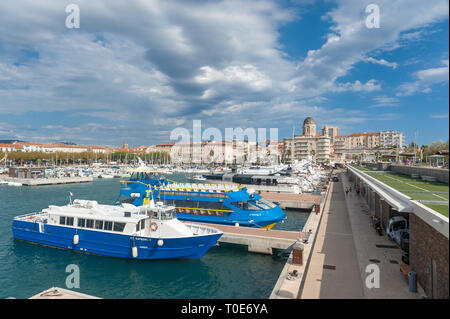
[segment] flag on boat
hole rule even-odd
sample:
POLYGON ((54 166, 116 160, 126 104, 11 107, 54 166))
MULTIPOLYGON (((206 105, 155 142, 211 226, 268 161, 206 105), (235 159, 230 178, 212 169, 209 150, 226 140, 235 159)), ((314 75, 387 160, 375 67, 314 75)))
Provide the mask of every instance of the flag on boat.
POLYGON ((69 192, 70 194, 70 196, 74 196, 75 195, 71 192, 69 192))

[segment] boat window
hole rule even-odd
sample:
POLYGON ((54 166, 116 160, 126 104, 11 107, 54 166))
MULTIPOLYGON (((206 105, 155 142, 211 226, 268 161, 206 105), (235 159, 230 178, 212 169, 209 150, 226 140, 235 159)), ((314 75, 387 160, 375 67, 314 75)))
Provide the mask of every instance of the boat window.
POLYGON ((86 228, 93 228, 94 224, 94 220, 90 219, 86 219, 86 228))
POLYGON ((173 218, 173 211, 171 210, 169 211, 165 211, 161 213, 161 220, 169 220, 173 218))
POLYGON ((67 217, 66 220, 66 225, 68 225, 73 226, 74 218, 72 217, 67 217))
POLYGON ((158 219, 158 212, 155 210, 151 212, 151 218, 154 219, 158 219))
POLYGON ((85 227, 85 221, 87 221, 83 218, 78 218, 78 227, 85 227))
POLYGON ((95 229, 103 229, 103 221, 100 220, 96 220, 95 223, 95 229))
POLYGON ((247 208, 247 202, 243 202, 243 201, 241 202, 236 202, 230 203, 233 205, 242 210, 246 210, 247 208))
POLYGON ((140 231, 140 222, 137 222, 136 225, 136 232, 140 231))
POLYGON ((253 210, 257 211, 262 210, 264 209, 262 208, 258 205, 257 205, 255 201, 249 201, 248 204, 248 210, 253 210))
POLYGON ((60 225, 65 225, 66 223, 66 217, 64 216, 60 216, 60 225))
POLYGON ((125 227, 125 223, 115 222, 114 223, 113 230, 118 232, 122 232, 123 231, 125 227))
POLYGON ((145 228, 145 219, 144 219, 140 221, 141 225, 140 228, 143 229, 145 228))
POLYGON ((113 222, 109 221, 105 221, 104 224, 104 230, 108 230, 111 231, 112 229, 113 222))
POLYGON ((257 201, 260 202, 268 206, 269 208, 273 208, 277 206, 277 205, 271 202, 261 198, 257 201))

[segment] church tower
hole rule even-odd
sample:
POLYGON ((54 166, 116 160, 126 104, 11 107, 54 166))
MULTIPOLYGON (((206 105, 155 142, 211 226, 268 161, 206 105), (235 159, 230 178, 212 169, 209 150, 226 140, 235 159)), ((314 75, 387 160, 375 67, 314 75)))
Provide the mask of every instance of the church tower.
POLYGON ((312 136, 316 135, 316 124, 314 121, 311 117, 307 117, 304 121, 303 124, 303 135, 306 136, 312 136))

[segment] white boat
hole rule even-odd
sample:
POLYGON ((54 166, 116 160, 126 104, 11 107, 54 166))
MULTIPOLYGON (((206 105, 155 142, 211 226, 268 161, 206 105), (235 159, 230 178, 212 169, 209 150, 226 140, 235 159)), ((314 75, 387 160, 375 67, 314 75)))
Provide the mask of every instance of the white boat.
POLYGON ((8 186, 16 186, 14 187, 22 186, 22 183, 16 182, 8 182, 8 186))
POLYGON ((100 178, 106 179, 110 179, 114 178, 114 175, 108 174, 101 174, 97 177, 100 178))
POLYGON ((205 181, 207 180, 204 176, 200 175, 195 175, 190 179, 200 181, 205 181))
POLYGON ((182 223, 173 215, 175 207, 163 205, 161 202, 154 205, 153 201, 148 205, 137 207, 130 204, 123 204, 119 206, 107 205, 100 205, 96 201, 82 200, 74 200, 72 204, 61 206, 51 205, 40 212, 18 216, 14 218, 12 228, 14 238, 48 246, 63 248, 92 254, 134 259, 170 259, 174 258, 191 259, 199 259, 212 247, 216 244, 224 232, 212 227, 198 224, 182 223))
POLYGON ((0 179, 0 185, 4 185, 8 184, 8 182, 0 179))

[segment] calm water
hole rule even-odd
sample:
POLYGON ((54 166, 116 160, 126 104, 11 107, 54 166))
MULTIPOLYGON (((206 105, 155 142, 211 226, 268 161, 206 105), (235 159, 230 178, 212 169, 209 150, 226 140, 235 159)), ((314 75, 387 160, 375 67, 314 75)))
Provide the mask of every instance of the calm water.
MULTIPOLYGON (((139 261, 97 256, 42 246, 14 240, 12 236, 11 225, 13 216, 38 211, 51 205, 67 205, 69 191, 75 193, 75 198, 96 200, 103 204, 113 204, 121 185, 118 179, 103 180, 99 179, 91 183, 49 186, 27 187, 18 187, 0 186, 0 285, 0 299, 12 296, 18 298, 27 298, 53 286, 65 287, 66 277, 70 274, 65 272, 66 266, 70 264, 77 264, 80 270, 80 288, 74 290, 104 298, 268 298, 285 263, 285 259, 277 255, 271 256, 246 252, 248 247, 223 244, 219 247, 212 247, 201 260, 189 260, 139 261)), ((276 225, 277 229, 292 230, 302 228, 309 214, 296 211, 286 211, 289 219, 283 224, 276 225)), ((183 175, 174 175, 170 178, 185 182, 183 175)))

